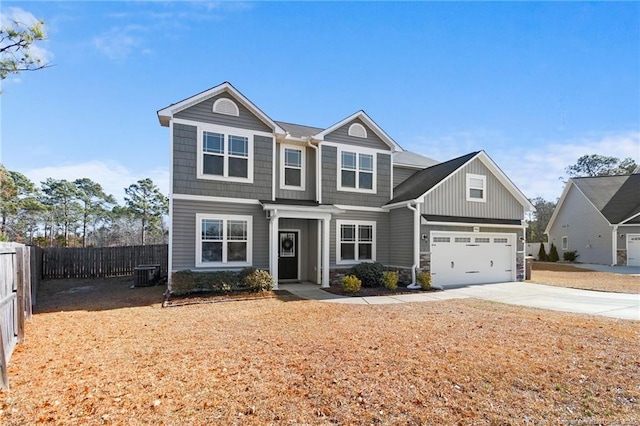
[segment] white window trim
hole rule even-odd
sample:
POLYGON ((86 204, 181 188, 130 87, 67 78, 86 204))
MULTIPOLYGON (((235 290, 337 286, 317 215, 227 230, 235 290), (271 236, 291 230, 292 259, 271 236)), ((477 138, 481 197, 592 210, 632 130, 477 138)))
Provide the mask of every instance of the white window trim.
POLYGON ((336 265, 352 265, 364 262, 376 262, 376 243, 377 239, 376 222, 372 221, 346 220, 336 220, 336 265), (357 240, 359 235, 358 228, 356 228, 356 241, 353 243, 356 245, 355 250, 355 260, 341 260, 341 225, 357 225, 355 226, 367 225, 372 226, 372 233, 373 237, 372 244, 372 259, 360 260, 358 258, 358 251, 357 246, 359 242, 357 240))
POLYGON ((361 138, 367 138, 368 134, 366 129, 362 124, 358 123, 354 123, 349 126, 348 133, 349 136, 361 138), (364 135, 365 136, 361 136, 357 134, 358 130, 361 130, 364 135), (359 129, 357 130, 351 130, 353 129, 359 129))
POLYGON ((196 213, 196 267, 219 267, 223 266, 236 267, 245 267, 252 266, 252 247, 253 243, 252 232, 252 223, 253 217, 249 215, 223 215, 204 213, 196 213), (223 262, 202 262, 202 219, 219 220, 223 220, 223 262), (226 243, 229 241, 226 239, 227 227, 227 220, 243 220, 247 222, 247 262, 225 262, 226 255, 226 243))
POLYGON ((280 189, 290 190, 305 191, 306 163, 306 150, 304 146, 289 144, 280 144, 280 189), (301 186, 290 186, 285 184, 285 148, 293 149, 301 151, 301 186))
MULTIPOLYGON (((479 175, 467 173, 466 176, 466 200, 474 202, 486 202, 487 193, 486 176, 484 175, 479 175), (483 196, 482 198, 474 198, 470 196, 471 184, 470 186, 471 179, 477 179, 482 180, 483 184, 482 192, 483 196)), ((473 188, 476 189, 478 188, 473 188)))
POLYGON ((565 251, 569 250, 569 240, 568 236, 562 236, 561 243, 562 250, 565 251))
POLYGON ((364 149, 357 147, 338 147, 337 152, 337 191, 377 194, 377 152, 372 150, 364 149), (356 153, 356 180, 355 178, 356 187, 354 188, 342 186, 342 152, 347 152, 356 153), (373 156, 372 189, 363 189, 359 188, 359 174, 360 170, 359 159, 359 154, 365 154, 373 156))
POLYGON ((213 113, 227 115, 235 116, 239 116, 239 109, 236 103, 232 100, 228 98, 223 97, 216 100, 213 105, 212 110, 213 113), (217 106, 222 102, 224 102, 227 101, 231 103, 235 108, 235 112, 232 114, 220 111, 217 111, 217 106))
POLYGON ((211 125, 197 125, 197 168, 196 175, 197 179, 210 180, 214 180, 230 182, 253 183, 254 171, 254 141, 255 133, 246 130, 223 126, 211 125), (224 149, 225 173, 228 173, 228 160, 229 156, 228 151, 228 139, 229 135, 245 137, 248 139, 248 162, 247 167, 248 169, 247 178, 223 176, 204 174, 203 169, 204 165, 203 156, 203 136, 204 132, 220 133, 224 135, 224 149))

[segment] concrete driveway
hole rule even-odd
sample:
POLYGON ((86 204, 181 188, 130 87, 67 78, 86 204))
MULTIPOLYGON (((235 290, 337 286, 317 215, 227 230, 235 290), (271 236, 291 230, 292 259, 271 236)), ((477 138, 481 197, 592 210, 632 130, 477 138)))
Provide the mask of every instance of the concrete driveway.
POLYGON ((504 303, 551 310, 596 315, 623 319, 640 320, 640 295, 601 292, 566 288, 519 282, 477 285, 454 288, 449 288, 444 291, 397 295, 391 296, 357 297, 349 297, 334 295, 321 290, 319 286, 311 283, 293 284, 280 284, 280 289, 288 291, 302 298, 336 303, 357 304, 383 304, 421 302, 474 297, 480 299, 504 303))

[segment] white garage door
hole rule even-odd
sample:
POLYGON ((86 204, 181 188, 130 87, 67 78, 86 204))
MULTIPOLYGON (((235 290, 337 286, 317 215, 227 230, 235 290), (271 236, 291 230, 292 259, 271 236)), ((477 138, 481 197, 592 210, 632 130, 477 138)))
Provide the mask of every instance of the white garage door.
POLYGON ((627 266, 640 266, 640 234, 627 234, 627 266))
POLYGON ((464 233, 452 232, 439 232, 433 231, 430 236, 431 246, 431 271, 434 284, 444 286, 515 281, 515 234, 464 233))

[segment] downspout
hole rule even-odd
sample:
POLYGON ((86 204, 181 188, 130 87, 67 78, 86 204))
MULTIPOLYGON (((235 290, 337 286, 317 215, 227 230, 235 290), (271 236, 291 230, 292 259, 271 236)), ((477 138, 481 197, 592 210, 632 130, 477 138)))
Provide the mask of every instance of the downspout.
POLYGON ((319 187, 320 189, 321 177, 321 171, 319 153, 318 147, 311 143, 311 136, 307 140, 307 146, 315 150, 316 166, 315 177, 315 193, 316 191, 315 197, 319 204, 321 204, 321 197, 319 187))
POLYGON ((617 247, 618 229, 618 225, 613 225, 612 234, 612 266, 616 266, 617 264, 617 247))
POLYGON ((411 284, 406 287, 409 289, 419 289, 422 287, 417 282, 416 271, 419 266, 419 246, 420 242, 419 235, 420 218, 419 211, 417 207, 417 202, 413 207, 409 201, 406 206, 409 210, 413 211, 414 219, 414 229, 413 236, 414 234, 413 260, 414 262, 411 268, 412 280, 411 284))

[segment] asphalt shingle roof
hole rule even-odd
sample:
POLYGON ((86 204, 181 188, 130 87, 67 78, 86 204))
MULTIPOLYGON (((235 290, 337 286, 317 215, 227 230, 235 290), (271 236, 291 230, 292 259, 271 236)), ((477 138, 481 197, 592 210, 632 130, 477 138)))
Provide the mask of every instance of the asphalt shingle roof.
MULTIPOLYGON (((640 174, 633 174, 631 175, 592 177, 573 178, 572 181, 604 216, 611 224, 617 224, 640 212, 640 174)), ((639 222, 635 219, 632 223, 639 222)))
POLYGON ((435 165, 418 171, 394 189, 394 193, 395 197, 387 203, 388 205, 411 200, 418 198, 469 161, 479 153, 478 151, 441 163, 435 165))
POLYGON ((293 137, 299 138, 312 136, 317 134, 323 131, 325 129, 314 127, 301 125, 279 121, 275 121, 281 128, 287 132, 293 137))

